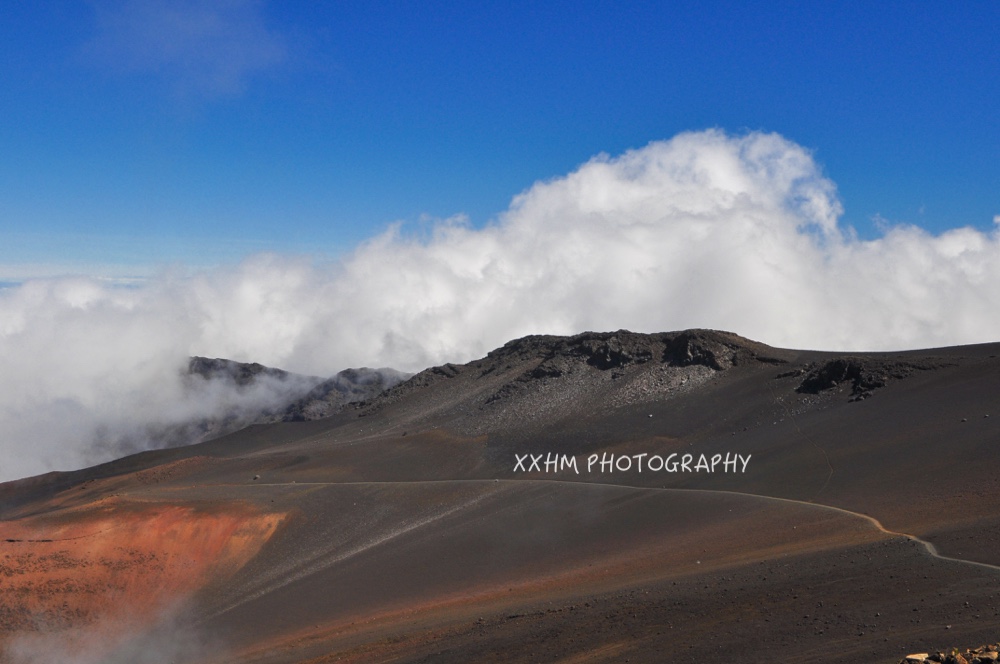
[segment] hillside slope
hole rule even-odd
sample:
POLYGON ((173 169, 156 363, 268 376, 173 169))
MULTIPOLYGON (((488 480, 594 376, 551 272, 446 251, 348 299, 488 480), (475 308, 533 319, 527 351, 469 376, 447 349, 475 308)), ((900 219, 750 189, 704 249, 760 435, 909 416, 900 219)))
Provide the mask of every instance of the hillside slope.
POLYGON ((990 643, 998 616, 1000 490, 992 464, 997 458, 1000 386, 1000 345, 851 355, 770 348, 729 333, 696 330, 648 335, 623 332, 518 339, 472 363, 431 368, 380 394, 321 419, 257 425, 199 445, 144 453, 95 468, 0 485, 0 553, 6 565, 0 604, 0 635, 12 662, 40 662, 72 650, 77 661, 141 661, 139 643, 162 643, 156 655, 186 662, 479 661, 698 661, 718 657, 745 662, 772 662, 776 656, 814 662, 885 661, 944 642, 990 643), (164 591, 128 620, 106 608, 136 602, 136 589, 186 566, 200 571, 185 582, 157 582, 164 591), (99 569, 129 569, 118 586, 102 589, 99 569), (219 529, 238 535, 239 546, 219 549, 219 529), (163 514, 186 514, 186 530, 163 514), (120 540, 99 534, 121 527, 120 540), (741 465, 722 466, 727 453, 741 465), (142 540, 130 533, 146 523, 142 540))

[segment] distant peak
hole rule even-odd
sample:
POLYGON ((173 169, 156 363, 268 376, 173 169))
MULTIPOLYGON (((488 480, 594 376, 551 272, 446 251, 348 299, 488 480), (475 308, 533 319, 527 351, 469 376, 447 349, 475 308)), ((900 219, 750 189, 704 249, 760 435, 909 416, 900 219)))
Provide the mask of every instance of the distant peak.
POLYGON ((187 374, 192 375, 197 375, 207 380, 223 379, 232 381, 241 386, 249 384, 262 375, 284 380, 289 377, 288 372, 278 369, 267 367, 258 363, 243 363, 221 358, 210 358, 194 356, 189 359, 187 374))

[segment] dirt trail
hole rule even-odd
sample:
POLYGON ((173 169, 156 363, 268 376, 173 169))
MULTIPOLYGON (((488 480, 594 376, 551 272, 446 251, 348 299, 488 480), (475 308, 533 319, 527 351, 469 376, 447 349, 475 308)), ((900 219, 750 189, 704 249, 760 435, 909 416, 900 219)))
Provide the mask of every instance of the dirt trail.
MULTIPOLYGON (((821 503, 742 492, 706 489, 691 489, 635 486, 630 485, 592 482, 581 482, 551 479, 499 480, 453 479, 447 480, 377 481, 266 483, 255 484, 259 486, 307 486, 314 485, 327 486, 332 485, 353 486, 413 484, 498 483, 506 485, 514 483, 559 484, 584 485, 643 491, 650 491, 680 493, 700 493, 712 495, 738 495, 756 499, 792 504, 817 509, 827 510, 866 520, 882 533, 892 536, 902 537, 920 544, 933 557, 940 560, 960 563, 994 571, 1000 571, 1000 566, 941 554, 933 544, 915 535, 886 528, 878 519, 867 514, 821 503)), ((418 527, 423 524, 415 524, 413 528, 418 527)))

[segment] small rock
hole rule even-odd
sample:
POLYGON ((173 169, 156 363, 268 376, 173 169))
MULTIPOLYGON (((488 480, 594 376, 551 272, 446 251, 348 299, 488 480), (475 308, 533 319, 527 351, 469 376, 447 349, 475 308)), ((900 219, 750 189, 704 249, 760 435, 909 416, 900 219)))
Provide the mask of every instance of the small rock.
POLYGON ((928 653, 916 653, 905 656, 902 662, 907 664, 914 663, 921 663, 928 658, 928 653))
POLYGON ((260 479, 260 475, 258 474, 256 475, 254 475, 253 480, 255 481, 260 479))

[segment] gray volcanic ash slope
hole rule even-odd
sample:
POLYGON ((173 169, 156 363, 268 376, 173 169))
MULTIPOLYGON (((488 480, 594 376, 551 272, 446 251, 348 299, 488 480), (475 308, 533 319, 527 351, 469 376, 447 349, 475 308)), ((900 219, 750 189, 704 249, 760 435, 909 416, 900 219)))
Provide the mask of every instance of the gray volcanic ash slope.
POLYGON ((786 364, 793 355, 727 333, 697 329, 680 333, 638 334, 622 330, 614 333, 586 333, 572 337, 532 336, 512 341, 482 359, 462 366, 450 364, 428 369, 366 404, 360 411, 366 415, 403 401, 403 410, 417 412, 422 419, 432 414, 469 435, 523 432, 532 436, 539 426, 576 419, 584 415, 606 414, 628 406, 662 402, 690 392, 719 373, 738 366, 770 366, 786 364))
POLYGON ((959 540, 965 556, 999 564, 1000 537, 975 529, 996 521, 1000 505, 1000 480, 984 462, 1000 452, 1000 347, 994 344, 894 353, 838 353, 776 349, 725 332, 692 330, 663 334, 587 333, 571 337, 529 337, 511 342, 478 361, 429 369, 357 408, 359 423, 389 432, 439 429, 482 442, 474 462, 483 476, 545 478, 649 486, 736 491, 829 504, 874 515, 903 530, 923 533, 947 550, 956 552, 959 540), (735 454, 752 457, 746 473, 638 472, 635 462, 630 471, 515 473, 518 458, 549 453, 576 456, 579 467, 592 455, 691 454, 695 457, 735 454), (926 474, 964 478, 947 492, 914 492, 901 489, 926 474), (955 524, 956 514, 978 526, 955 524))
MULTIPOLYGON (((703 662, 710 657, 762 664, 778 657, 820 662, 889 662, 939 644, 993 643, 1000 610, 1000 481, 994 469, 1000 449, 1000 344, 895 353, 834 353, 776 349, 724 332, 692 330, 648 335, 627 332, 525 337, 468 364, 438 366, 341 408, 333 404, 388 385, 395 377, 352 376, 320 386, 273 419, 197 445, 142 453, 94 468, 0 485, 0 639, 8 661, 35 664, 24 652, 70 653, 82 664, 126 658, 138 630, 161 635, 177 626, 214 647, 175 655, 179 662, 313 663, 340 661, 484 661, 703 662), (641 468, 651 458, 720 458, 727 453, 749 460, 741 470, 641 468), (577 460, 575 467, 517 464, 550 455, 577 460), (629 466, 587 466, 595 458, 629 459, 629 466)), ((220 364, 238 380, 268 370, 220 364)))

